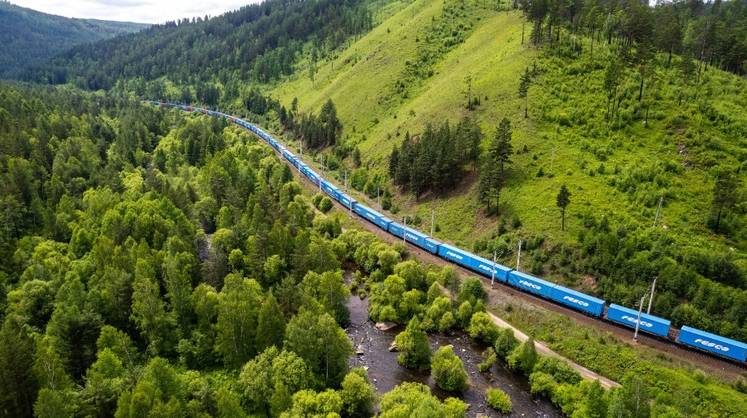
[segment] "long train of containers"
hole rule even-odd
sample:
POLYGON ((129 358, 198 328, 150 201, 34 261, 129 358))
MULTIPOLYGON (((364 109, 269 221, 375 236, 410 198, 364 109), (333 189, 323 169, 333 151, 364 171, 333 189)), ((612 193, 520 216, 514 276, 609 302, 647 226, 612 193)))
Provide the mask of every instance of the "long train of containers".
MULTIPOLYGON (((604 300, 591 296, 493 262, 470 252, 439 241, 418 230, 396 222, 352 198, 317 173, 270 135, 260 128, 239 118, 215 111, 186 105, 148 101, 152 104, 161 106, 176 107, 187 112, 199 112, 211 116, 222 117, 247 129, 266 142, 322 191, 351 211, 385 231, 432 254, 473 271, 487 278, 503 283, 594 317, 606 320, 633 329, 638 325, 639 330, 659 337, 673 339, 670 335, 672 328, 669 320, 628 308, 614 304, 607 306, 604 300)), ((683 345, 736 361, 744 364, 747 360, 747 344, 683 325, 675 341, 683 345)))

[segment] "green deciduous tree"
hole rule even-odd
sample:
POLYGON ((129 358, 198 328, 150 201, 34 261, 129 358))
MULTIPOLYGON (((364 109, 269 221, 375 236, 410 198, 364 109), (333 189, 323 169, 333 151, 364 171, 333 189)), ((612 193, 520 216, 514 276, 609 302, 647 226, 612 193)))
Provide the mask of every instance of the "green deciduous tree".
POLYGON ((294 352, 300 356, 309 367, 323 387, 337 387, 341 382, 348 369, 347 360, 353 351, 352 343, 346 334, 329 314, 304 310, 290 320, 286 328, 286 334, 283 348, 294 352))
POLYGON ((538 354, 537 354, 533 338, 529 338, 528 340, 515 348, 507 358, 507 362, 510 368, 521 371, 527 376, 531 374, 538 359, 538 354))
POLYGON ((459 399, 453 398, 447 398, 442 404, 436 397, 432 395, 428 386, 419 383, 407 382, 397 386, 391 391, 385 394, 382 398, 380 407, 381 409, 380 417, 387 418, 423 417, 446 418, 463 418, 466 414, 467 405, 459 399))
POLYGON ((366 370, 362 368, 355 368, 348 373, 343 380, 340 393, 343 403, 343 414, 348 417, 355 418, 363 418, 372 416, 376 396, 375 389, 369 380, 366 370))
POLYGON ((397 348, 400 353, 397 359, 398 363, 404 367, 421 370, 425 370, 430 368, 431 356, 430 346, 428 340, 427 334, 422 330, 420 322, 416 316, 410 320, 405 330, 396 336, 395 341, 397 348))
POLYGON ((133 292, 132 309, 131 319, 135 322, 142 336, 148 343, 148 352, 152 355, 169 352, 173 341, 173 333, 176 322, 174 317, 166 312, 165 305, 160 295, 159 287, 154 278, 155 273, 148 260, 140 259, 137 263, 133 292))
POLYGON ((273 294, 270 292, 263 302, 259 312, 257 329, 256 334, 257 349, 262 350, 271 346, 282 347, 286 323, 284 315, 273 294))
POLYGON ((231 274, 226 277, 224 286, 220 293, 216 329, 217 333, 216 348, 222 355, 227 367, 239 367, 257 353, 256 332, 262 297, 261 287, 255 280, 243 278, 235 274, 231 274))
POLYGON ((299 390, 313 386, 313 377, 303 360, 293 352, 281 351, 275 347, 271 346, 244 365, 240 374, 239 383, 242 390, 252 412, 263 413, 269 415, 276 415, 290 407, 289 396, 299 390), (286 397, 280 395, 287 395, 288 399, 280 402, 281 398, 286 397))
POLYGON ((326 271, 320 274, 312 271, 306 274, 301 284, 303 294, 312 301, 319 302, 326 312, 333 316, 340 326, 346 326, 349 322, 349 312, 346 304, 350 293, 348 287, 345 285, 341 270, 337 271, 326 271))
POLYGON ((463 367, 462 360, 454 354, 452 345, 440 347, 433 356, 432 365, 432 374, 436 383, 440 388, 450 392, 461 392, 465 390, 469 383, 468 376, 463 367))

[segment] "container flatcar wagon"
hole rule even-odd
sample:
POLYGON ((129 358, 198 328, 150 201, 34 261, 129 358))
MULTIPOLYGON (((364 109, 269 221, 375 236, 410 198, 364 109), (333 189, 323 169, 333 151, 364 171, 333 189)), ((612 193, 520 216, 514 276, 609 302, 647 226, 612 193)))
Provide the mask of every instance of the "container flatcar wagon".
POLYGON ((495 279, 501 282, 507 282, 509 273, 511 269, 483 258, 471 253, 450 245, 442 243, 437 254, 442 258, 460 265, 481 274, 486 277, 491 278, 495 277, 495 279))
POLYGON ((555 285, 542 279, 514 270, 512 270, 509 274, 508 282, 515 287, 546 298, 551 299, 555 285))
POLYGON ((741 342, 687 326, 683 326, 680 331, 678 338, 678 342, 691 347, 744 363, 747 359, 747 345, 741 342))
MULTIPOLYGON (((630 328, 635 329, 638 322, 638 311, 615 304, 611 304, 607 311, 607 319, 630 328)), ((653 315, 641 313, 639 330, 662 337, 668 337, 670 326, 670 321, 653 315)))
POLYGON ((413 243, 419 247, 428 251, 433 254, 437 254, 440 242, 432 239, 419 231, 396 222, 390 222, 388 231, 393 235, 403 239, 404 241, 413 243))
POLYGON ((357 203, 354 208, 355 213, 373 223, 383 230, 388 232, 388 228, 390 223, 392 223, 392 220, 376 211, 360 203, 357 203))
POLYGON ((605 301, 601 299, 555 284, 552 289, 550 299, 574 309, 596 317, 601 317, 604 311, 605 301))

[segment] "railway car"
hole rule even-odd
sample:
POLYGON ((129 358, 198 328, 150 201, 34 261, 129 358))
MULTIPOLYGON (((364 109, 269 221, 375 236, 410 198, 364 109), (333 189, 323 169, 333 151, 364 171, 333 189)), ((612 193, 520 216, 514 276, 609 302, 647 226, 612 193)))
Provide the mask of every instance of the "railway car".
POLYGON ((298 160, 296 156, 290 151, 286 148, 287 149, 283 149, 282 153, 283 157, 287 159, 288 161, 292 163, 293 166, 298 167, 298 160))
POLYGON ((511 269, 471 253, 441 242, 438 254, 440 257, 474 271, 486 277, 492 278, 495 273, 495 279, 505 283, 508 279, 508 275, 511 269))
POLYGON ((311 182, 318 186, 320 184, 321 178, 313 169, 307 166, 305 169, 304 174, 308 177, 311 182))
POLYGON ((389 233, 398 237, 403 238, 406 242, 410 242, 427 251, 433 254, 437 254, 440 242, 431 238, 419 231, 396 222, 391 222, 388 227, 389 233))
POLYGON ((744 363, 747 359, 747 345, 741 342, 687 326, 683 326, 680 331, 677 341, 684 345, 744 363))
POLYGON ((337 187, 322 178, 321 180, 321 184, 322 190, 335 200, 339 200, 338 196, 339 190, 337 187))
MULTIPOLYGON (((638 311, 615 304, 611 304, 607 310, 606 318, 610 321, 623 325, 630 328, 635 329, 638 322, 638 311)), ((639 330, 666 338, 668 337, 671 324, 670 321, 653 315, 642 313, 640 321, 639 330)))
POLYGON ((552 299, 555 286, 554 284, 539 278, 514 270, 509 273, 508 283, 516 287, 529 293, 541 296, 548 299, 552 299))
POLYGON ((604 311, 605 301, 601 299, 570 289, 560 285, 554 284, 551 294, 550 299, 574 309, 596 317, 601 317, 604 311))
POLYGON ((389 224, 391 224, 392 220, 378 212, 362 204, 358 203, 354 206, 354 211, 360 216, 368 220, 376 225, 385 231, 389 232, 388 231, 389 224))
POLYGON ((342 205, 350 210, 353 210, 355 205, 357 204, 357 201, 345 193, 341 191, 338 194, 338 199, 339 201, 342 205))

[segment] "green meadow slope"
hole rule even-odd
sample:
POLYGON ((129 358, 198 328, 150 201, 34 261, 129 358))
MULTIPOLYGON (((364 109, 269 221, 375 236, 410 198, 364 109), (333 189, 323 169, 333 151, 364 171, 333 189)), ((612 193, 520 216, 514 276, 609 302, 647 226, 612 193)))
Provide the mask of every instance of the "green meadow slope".
MULTIPOLYGON (((358 144, 364 163, 374 171, 385 171, 392 147, 400 144, 406 131, 416 135, 429 123, 439 123, 444 120, 455 122, 468 113, 473 113, 485 133, 491 133, 497 120, 504 116, 512 118, 517 126, 514 143, 521 144, 534 130, 530 122, 519 117, 523 113, 522 102, 517 96, 518 74, 537 56, 537 52, 521 46, 521 15, 516 12, 494 12, 478 9, 479 19, 465 41, 446 54, 441 61, 435 64, 433 76, 411 90, 405 99, 393 87, 405 69, 406 62, 416 56, 422 34, 428 30, 433 19, 439 17, 443 8, 443 1, 416 1, 380 25, 369 34, 348 48, 333 61, 324 63, 312 81, 306 72, 300 71, 296 77, 278 86, 271 94, 288 105, 296 97, 301 110, 316 111, 329 97, 333 100, 351 142, 358 144), (467 112, 463 104, 467 76, 472 77, 472 89, 484 99, 477 111, 467 112)), ((402 212, 409 214, 419 213, 430 220, 430 209, 438 210, 439 237, 459 242, 472 241, 474 230, 486 232, 496 225, 496 219, 485 219, 479 212, 479 205, 475 197, 476 183, 470 181, 458 192, 439 198, 425 198, 415 203, 413 196, 401 195, 397 200, 402 212)))
MULTIPOLYGON (((611 120, 606 120, 607 94, 604 88, 605 71, 617 45, 595 44, 592 55, 589 39, 561 32, 565 42, 551 49, 534 47, 529 42, 529 23, 522 43, 524 19, 518 11, 496 9, 481 2, 416 1, 404 6, 332 59, 316 63, 312 78, 308 62, 301 62, 295 75, 272 87, 268 93, 289 108, 296 97, 301 111, 315 112, 331 97, 344 125, 345 143, 360 148, 363 169, 370 176, 387 173, 389 153, 404 139, 405 131, 417 136, 428 123, 457 122, 467 114, 481 124, 484 150, 503 116, 512 120, 514 153, 508 182, 501 195, 501 217, 486 217, 478 198, 477 171, 470 169, 458 188, 442 195, 427 194, 419 199, 394 187, 392 217, 413 216, 421 229, 429 232, 432 212, 436 218, 435 236, 487 255, 496 250, 501 262, 514 266, 519 239, 524 241, 521 268, 632 306, 655 275, 663 282, 655 311, 673 318, 676 324, 687 323, 747 339, 747 325, 739 307, 747 303, 745 207, 738 205, 727 213, 719 235, 708 226, 716 173, 728 168, 742 180, 747 147, 747 83, 741 77, 706 67, 700 77, 686 71, 677 56, 669 66, 666 56, 657 56, 640 98, 638 69, 626 66, 619 77, 617 112, 611 120), (556 195, 563 184, 572 192, 565 231, 561 231, 556 195), (524 118, 524 99, 518 93, 521 74, 527 67, 537 72, 529 87, 528 118, 524 118), (465 107, 468 82, 482 103, 470 112, 465 107), (422 78, 411 78, 413 66, 427 74, 422 78)), ((375 207, 375 200, 352 192, 375 207)), ((744 186, 738 186, 737 196, 744 196, 744 186)), ((342 179, 342 168, 332 174, 342 179)), ((345 170, 354 169, 349 158, 345 170)))

